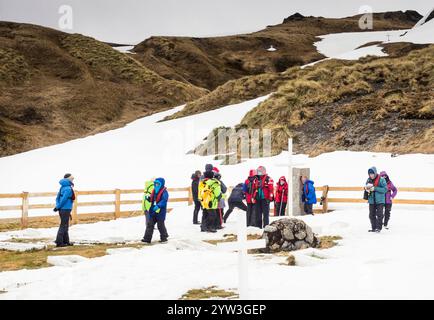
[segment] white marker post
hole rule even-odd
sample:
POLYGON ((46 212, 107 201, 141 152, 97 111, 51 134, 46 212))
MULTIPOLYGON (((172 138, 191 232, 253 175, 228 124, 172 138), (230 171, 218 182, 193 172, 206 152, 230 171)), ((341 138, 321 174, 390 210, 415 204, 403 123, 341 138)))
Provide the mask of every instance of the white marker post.
POLYGON ((287 210, 287 214, 288 216, 292 216, 293 208, 293 158, 293 139, 289 137, 288 142, 288 195, 287 210))
POLYGON ((238 286, 240 300, 249 300, 248 291, 249 282, 248 271, 248 249, 266 248, 266 244, 265 239, 247 241, 247 222, 246 213, 243 211, 239 211, 238 216, 238 222, 237 243, 219 243, 218 247, 224 250, 238 251, 238 276, 239 288, 238 286))

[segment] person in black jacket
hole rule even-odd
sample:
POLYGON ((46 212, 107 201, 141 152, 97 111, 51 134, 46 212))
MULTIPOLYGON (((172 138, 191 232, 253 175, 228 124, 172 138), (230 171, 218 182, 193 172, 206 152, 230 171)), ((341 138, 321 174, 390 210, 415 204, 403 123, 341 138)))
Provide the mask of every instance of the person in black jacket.
POLYGON ((222 195, 221 199, 219 199, 218 207, 217 212, 218 213, 217 218, 215 222, 215 228, 218 230, 223 229, 223 219, 225 203, 225 195, 227 191, 227 188, 223 181, 222 182, 222 177, 219 171, 216 167, 213 168, 214 176, 218 181, 219 181, 222 195))
POLYGON ((192 195, 194 203, 193 222, 193 224, 197 225, 201 223, 198 220, 198 215, 201 208, 201 204, 198 198, 198 188, 201 175, 201 173, 198 169, 191 177, 192 181, 191 186, 192 195))
POLYGON ((229 198, 228 201, 229 208, 225 214, 223 219, 225 223, 235 207, 236 207, 246 212, 247 212, 247 208, 246 203, 245 205, 243 201, 245 198, 245 194, 243 190, 243 183, 240 183, 233 189, 229 198))

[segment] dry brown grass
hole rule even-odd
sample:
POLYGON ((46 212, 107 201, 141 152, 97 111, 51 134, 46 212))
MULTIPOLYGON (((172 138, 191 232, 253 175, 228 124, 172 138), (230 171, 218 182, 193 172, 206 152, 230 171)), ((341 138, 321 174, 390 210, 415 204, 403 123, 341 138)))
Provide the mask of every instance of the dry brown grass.
POLYGON ((0 48, 0 83, 15 84, 22 83, 30 77, 30 70, 28 65, 23 56, 16 51, 12 49, 8 48, 0 48))
MULTIPOLYGON (((105 244, 83 245, 78 245, 62 248, 55 248, 54 246, 50 246, 46 249, 40 250, 33 250, 21 252, 2 250, 0 250, 0 272, 7 271, 13 271, 23 269, 35 269, 48 267, 51 265, 47 263, 47 256, 78 255, 88 258, 94 258, 106 255, 106 250, 112 248, 124 248, 128 247, 137 248, 143 247, 143 244, 139 243, 132 243, 130 244, 105 244)), ((35 238, 32 242, 36 242, 35 238)))
POLYGON ((286 75, 266 73, 258 75, 251 76, 229 81, 209 93, 198 99, 187 104, 182 110, 167 117, 163 120, 168 120, 188 116, 199 113, 204 112, 228 105, 238 103, 265 95, 275 90, 282 81, 290 77, 286 75))
POLYGON ((328 249, 338 245, 337 240, 342 240, 342 237, 340 236, 322 236, 320 237, 319 238, 319 244, 318 248, 321 249, 328 249))
POLYGON ((190 290, 181 297, 180 300, 199 300, 216 298, 225 299, 236 299, 238 298, 238 294, 233 291, 230 291, 222 289, 218 289, 217 286, 210 286, 210 287, 198 289, 192 289, 190 290))
MULTIPOLYGON (((223 239, 204 240, 203 241, 211 244, 216 245, 219 243, 234 242, 238 240, 237 235, 233 234, 225 234, 223 239)), ((248 234, 247 237, 248 240, 255 240, 262 239, 262 236, 258 235, 256 235, 248 234)))
POLYGON ((295 258, 291 253, 286 259, 285 261, 288 266, 295 266, 296 264, 296 260, 295 258))

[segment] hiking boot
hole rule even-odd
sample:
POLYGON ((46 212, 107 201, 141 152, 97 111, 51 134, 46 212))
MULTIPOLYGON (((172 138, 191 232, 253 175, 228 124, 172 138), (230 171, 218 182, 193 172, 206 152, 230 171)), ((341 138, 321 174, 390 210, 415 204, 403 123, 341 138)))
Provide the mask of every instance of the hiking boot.
POLYGON ((380 233, 381 231, 381 229, 376 229, 375 231, 376 233, 380 233))
POLYGON ((211 229, 206 231, 206 232, 212 233, 216 233, 217 231, 215 229, 211 229))
POLYGON ((163 243, 167 243, 168 241, 168 239, 162 239, 158 242, 163 243))
POLYGON ((149 244, 152 242, 144 239, 141 239, 141 242, 149 244))
POLYGON ((368 232, 376 232, 376 230, 375 229, 372 229, 368 230, 368 232))
POLYGON ((56 244, 57 249, 58 248, 67 247, 67 244, 56 244))

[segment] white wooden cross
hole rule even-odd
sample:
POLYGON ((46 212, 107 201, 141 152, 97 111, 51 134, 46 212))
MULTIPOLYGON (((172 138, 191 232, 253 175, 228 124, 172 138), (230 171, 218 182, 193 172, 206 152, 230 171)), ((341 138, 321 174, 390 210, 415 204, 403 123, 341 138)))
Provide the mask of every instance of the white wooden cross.
POLYGON ((248 267, 248 249, 266 248, 266 243, 265 239, 253 240, 247 240, 247 221, 246 212, 239 210, 238 215, 238 224, 237 241, 234 243, 219 243, 218 247, 224 250, 238 251, 238 266, 239 298, 242 300, 249 300, 248 291, 249 282, 248 267))
POLYGON ((287 212, 288 216, 292 215, 293 203, 293 151, 293 139, 289 137, 288 142, 288 191, 287 212))

